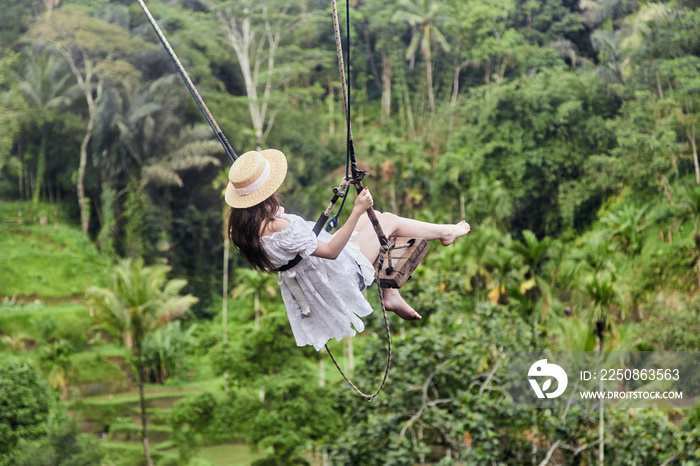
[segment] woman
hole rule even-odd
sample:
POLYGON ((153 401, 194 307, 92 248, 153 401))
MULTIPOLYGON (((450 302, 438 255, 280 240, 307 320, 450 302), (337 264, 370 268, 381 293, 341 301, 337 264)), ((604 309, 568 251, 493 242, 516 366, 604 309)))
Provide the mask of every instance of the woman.
MULTIPOLYGON (((243 256, 254 268, 267 272, 279 271, 281 291, 297 346, 312 345, 318 350, 331 338, 341 339, 364 328, 360 318, 373 312, 361 292, 374 281, 373 263, 378 256, 380 248, 379 241, 365 211, 374 204, 369 190, 365 188, 356 198, 352 212, 342 228, 333 235, 324 232, 317 238, 312 229, 313 223, 284 212, 275 193, 286 176, 287 162, 283 153, 273 149, 250 151, 240 156, 231 167, 225 198, 231 208, 228 223, 228 236, 243 256)), ((448 245, 471 230, 465 220, 455 225, 437 225, 399 217, 394 214, 375 212, 386 235, 423 237, 427 240, 439 239, 443 245, 448 245)), ((404 300, 396 289, 383 289, 385 307, 406 320, 421 319, 420 315, 404 300)))

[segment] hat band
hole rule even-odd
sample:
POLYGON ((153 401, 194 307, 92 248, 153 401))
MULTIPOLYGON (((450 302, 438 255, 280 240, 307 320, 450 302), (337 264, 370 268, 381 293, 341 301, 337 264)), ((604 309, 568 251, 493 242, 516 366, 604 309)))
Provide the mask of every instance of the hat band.
POLYGON ((258 189, 268 180, 271 170, 271 166, 269 161, 265 158, 265 168, 261 174, 254 182, 247 186, 242 188, 236 188, 234 187, 237 193, 242 196, 248 195, 252 193, 258 189))

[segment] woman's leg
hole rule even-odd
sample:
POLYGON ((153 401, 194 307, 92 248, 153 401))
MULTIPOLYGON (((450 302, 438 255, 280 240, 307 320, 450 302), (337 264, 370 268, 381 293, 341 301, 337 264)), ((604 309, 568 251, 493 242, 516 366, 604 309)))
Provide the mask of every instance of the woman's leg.
MULTIPOLYGON (((463 221, 456 224, 434 224, 401 217, 391 213, 383 213, 374 211, 386 236, 402 236, 423 238, 428 241, 439 239, 444 246, 451 244, 458 238, 467 234, 470 230, 469 224, 463 221)), ((367 215, 363 214, 358 221, 355 231, 359 232, 352 241, 358 243, 363 254, 373 263, 379 255, 380 245, 373 227, 367 215)))
MULTIPOLYGON (((433 224, 405 218, 389 213, 383 213, 375 211, 380 224, 386 236, 409 236, 423 238, 427 240, 439 239, 443 245, 450 245, 456 238, 466 235, 470 230, 470 226, 464 221, 454 225, 446 224, 433 224)), ((359 245, 362 253, 372 264, 379 255, 380 244, 369 218, 365 214, 359 219, 355 229, 358 233, 353 240, 359 245)), ((383 288, 385 307, 406 320, 422 319, 420 315, 403 299, 397 289, 383 288)))
POLYGON ((382 288, 383 298, 384 304, 386 309, 393 312, 403 319, 406 320, 419 320, 423 317, 413 309, 402 297, 398 289, 390 288, 382 288))
MULTIPOLYGON (((362 230, 365 226, 370 225, 371 227, 371 223, 367 214, 368 213, 363 213, 358 220, 358 221, 355 227, 354 231, 358 231, 362 230)), ((376 215, 381 213, 375 210, 376 215)))

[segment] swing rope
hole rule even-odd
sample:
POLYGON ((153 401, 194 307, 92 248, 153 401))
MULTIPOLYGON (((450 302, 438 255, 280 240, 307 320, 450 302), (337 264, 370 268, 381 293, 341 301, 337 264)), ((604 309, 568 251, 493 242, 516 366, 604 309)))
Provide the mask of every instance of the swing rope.
POLYGON ((338 370, 346 382, 356 393, 370 402, 381 392, 387 380, 391 361, 391 338, 387 315, 383 300, 383 294, 380 287, 378 285, 378 293, 380 300, 386 332, 388 354, 387 357, 387 362, 382 380, 379 386, 373 394, 369 395, 361 391, 348 377, 341 368, 327 345, 325 345, 327 352, 338 370))
MULTIPOLYGON (((340 373, 349 386, 359 395, 370 402, 381 392, 387 380, 390 367, 392 354, 390 329, 382 289, 379 283, 379 272, 382 268, 385 256, 394 248, 394 244, 387 239, 371 206, 370 206, 367 213, 378 237, 380 242, 380 253, 377 266, 375 270, 375 279, 377 286, 378 295, 382 310, 385 327, 387 343, 387 360, 382 380, 376 391, 370 395, 364 393, 349 379, 334 357, 329 347, 325 345, 326 350, 340 373)), ((343 61, 342 47, 337 9, 336 0, 331 0, 336 45, 341 85, 344 103, 347 128, 347 146, 346 181, 355 185, 358 193, 363 189, 362 179, 366 173, 358 171, 355 154, 351 128, 349 97, 349 93, 346 87, 345 67, 343 61), (352 179, 347 177, 348 164, 352 173, 352 179)), ((349 19, 350 13, 349 0, 346 0, 346 21, 348 44, 348 62, 350 62, 349 51, 349 19)), ((334 190, 335 194, 334 199, 338 200, 338 189, 344 189, 342 182, 341 187, 334 190)), ((328 210, 332 209, 333 200, 328 210)))
POLYGON ((157 24, 143 0, 138 0, 139 3, 159 39, 191 94, 222 145, 226 153, 233 163, 238 157, 235 152, 213 117, 201 96, 192 82, 188 74, 164 35, 157 24))
MULTIPOLYGON (((345 103, 346 133, 347 137, 346 144, 346 155, 345 180, 350 180, 350 171, 351 159, 350 155, 351 137, 351 128, 350 124, 351 118, 351 108, 349 104, 351 101, 351 86, 346 89, 345 68, 342 63, 342 49, 338 44, 340 40, 339 28, 334 27, 336 41, 336 47, 339 52, 340 60, 339 62, 341 86, 345 103)), ((346 44, 348 68, 348 75, 351 61, 350 54, 350 17, 349 0, 346 3, 346 44)), ((339 217, 343 210, 347 198, 343 195, 341 204, 337 214, 332 217, 328 222, 325 229, 329 232, 339 226, 339 217)), ((337 22, 337 11, 334 1, 333 5, 334 13, 334 26, 337 22)), ((345 189, 342 183, 339 189, 345 189)))

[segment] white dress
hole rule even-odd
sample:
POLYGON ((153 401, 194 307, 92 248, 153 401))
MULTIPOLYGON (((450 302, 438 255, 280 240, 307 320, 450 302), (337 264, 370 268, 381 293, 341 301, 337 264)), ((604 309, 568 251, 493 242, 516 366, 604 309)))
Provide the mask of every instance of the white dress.
POLYGON ((303 258, 295 267, 278 274, 281 293, 296 342, 298 346, 312 345, 318 351, 332 338, 339 340, 346 336, 353 336, 365 328, 360 317, 369 315, 373 310, 361 292, 374 281, 374 268, 365 256, 361 254, 359 246, 351 240, 335 261, 310 255, 317 249, 317 241, 329 242, 332 236, 323 230, 318 239, 312 230, 314 224, 295 215, 287 214, 281 209, 276 216, 291 222, 285 230, 261 237, 261 244, 275 269, 285 265, 299 254, 303 258))

